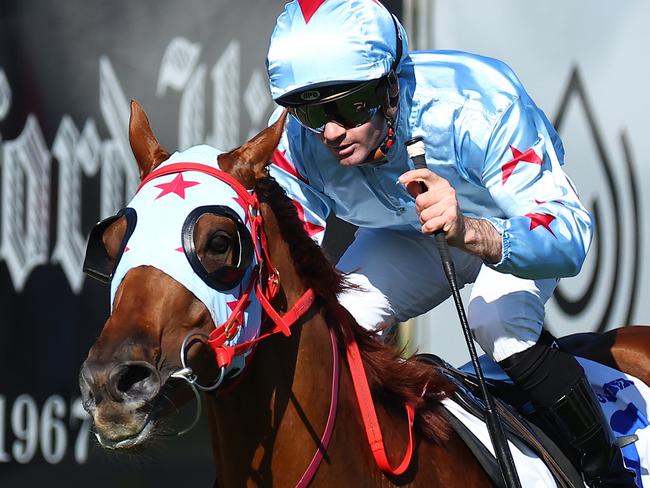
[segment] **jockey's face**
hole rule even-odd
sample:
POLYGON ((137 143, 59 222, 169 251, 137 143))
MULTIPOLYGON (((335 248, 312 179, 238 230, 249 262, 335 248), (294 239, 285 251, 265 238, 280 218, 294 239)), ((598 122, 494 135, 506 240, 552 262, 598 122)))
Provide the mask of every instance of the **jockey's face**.
POLYGON ((346 166, 354 166, 364 163, 367 159, 371 151, 377 148, 387 134, 388 129, 386 121, 382 113, 377 112, 371 120, 359 126, 352 128, 346 128, 334 121, 326 122, 323 132, 319 134, 321 140, 335 157, 339 160, 340 164, 346 166))

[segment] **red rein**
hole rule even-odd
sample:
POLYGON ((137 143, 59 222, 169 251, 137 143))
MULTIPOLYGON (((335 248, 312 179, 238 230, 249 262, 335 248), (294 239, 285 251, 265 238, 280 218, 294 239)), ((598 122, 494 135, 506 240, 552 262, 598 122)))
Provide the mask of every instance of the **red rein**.
MULTIPOLYGON (((154 170, 143 180, 138 189, 153 179, 161 176, 189 171, 196 171, 213 176, 229 185, 246 204, 246 211, 250 219, 252 236, 255 243, 255 253, 260 266, 265 266, 268 276, 266 291, 262 290, 259 281, 259 269, 255 269, 249 283, 228 319, 211 333, 208 342, 215 352, 217 363, 220 367, 227 367, 234 357, 249 350, 262 340, 277 333, 283 333, 286 337, 291 334, 291 327, 313 305, 315 298, 313 290, 309 288, 284 315, 280 315, 272 306, 270 301, 278 290, 278 274, 270 259, 256 195, 247 191, 235 178, 219 169, 208 165, 190 162, 181 162, 167 165, 154 170), (274 324, 271 330, 250 341, 233 346, 229 346, 224 343, 236 334, 239 328, 243 326, 243 313, 251 292, 255 293, 264 310, 274 324)), ((413 453, 413 430, 414 410, 412 406, 406 405, 409 435, 409 443, 403 458, 396 468, 391 467, 387 457, 380 426, 377 417, 369 385, 357 343, 352 339, 346 345, 346 352, 357 400, 371 450, 379 469, 388 474, 398 476, 404 473, 410 465, 413 453)), ((308 486, 317 470, 329 443, 333 429, 338 398, 339 356, 336 349, 336 338, 330 329, 332 341, 333 367, 332 394, 327 423, 321 442, 307 469, 296 486, 302 488, 308 486)))

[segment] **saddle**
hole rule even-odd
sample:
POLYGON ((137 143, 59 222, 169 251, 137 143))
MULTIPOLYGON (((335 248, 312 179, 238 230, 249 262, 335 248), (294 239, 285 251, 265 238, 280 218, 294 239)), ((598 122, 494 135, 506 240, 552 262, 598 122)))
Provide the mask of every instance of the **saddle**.
MULTIPOLYGON (((560 488, 584 488, 584 483, 581 475, 572 462, 544 432, 542 427, 534 416, 534 410, 523 391, 510 382, 486 378, 488 388, 494 397, 497 411, 503 423, 506 436, 510 441, 523 443, 530 449, 545 463, 560 488)), ((434 354, 417 354, 416 359, 434 366, 457 387, 451 399, 468 412, 485 422, 485 408, 477 378, 474 374, 453 367, 434 354)), ((495 457, 475 435, 459 420, 451 413, 446 412, 446 417, 452 427, 473 453, 483 468, 496 486, 505 488, 499 467, 495 457)))

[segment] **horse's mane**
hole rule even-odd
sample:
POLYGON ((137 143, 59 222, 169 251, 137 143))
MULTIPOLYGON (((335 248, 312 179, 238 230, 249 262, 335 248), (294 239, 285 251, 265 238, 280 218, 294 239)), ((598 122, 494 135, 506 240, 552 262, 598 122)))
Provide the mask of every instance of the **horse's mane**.
POLYGON ((336 330, 339 340, 339 346, 343 351, 346 340, 352 335, 359 345, 370 386, 376 397, 380 397, 386 405, 402 409, 404 403, 409 403, 415 408, 417 415, 416 422, 425 435, 435 441, 447 439, 448 425, 439 411, 441 407, 439 401, 453 391, 453 385, 440 374, 437 369, 411 358, 403 359, 394 346, 384 344, 374 333, 363 329, 336 299, 337 294, 351 286, 346 281, 344 275, 333 266, 321 248, 306 233, 295 206, 277 182, 271 177, 257 181, 255 190, 260 200, 269 204, 277 219, 281 235, 288 245, 299 274, 307 286, 313 289, 324 310, 328 323, 341 325, 336 330))

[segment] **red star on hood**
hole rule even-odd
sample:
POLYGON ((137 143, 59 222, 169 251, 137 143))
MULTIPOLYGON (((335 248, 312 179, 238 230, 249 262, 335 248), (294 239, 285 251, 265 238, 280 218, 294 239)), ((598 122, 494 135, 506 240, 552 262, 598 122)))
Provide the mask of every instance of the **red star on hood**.
MULTIPOLYGON (((239 302, 239 298, 234 299, 236 300, 230 302, 226 302, 227 305, 233 312, 239 302)), ((247 309, 251 301, 247 299, 244 304, 243 307, 242 312, 247 309)), ((239 289, 239 293, 238 294, 240 298, 243 293, 243 289, 240 283, 239 289)))
POLYGON ((524 216, 531 218, 530 230, 533 230, 539 226, 541 226, 548 230, 553 236, 557 238, 552 230, 550 229, 550 223, 557 218, 547 213, 529 213, 524 216))
POLYGON ((191 181, 187 181, 183 179, 182 173, 178 173, 173 180, 167 183, 163 183, 155 186, 156 188, 160 188, 162 190, 160 194, 156 197, 156 200, 168 194, 172 193, 176 194, 183 199, 185 199, 185 190, 190 187, 200 184, 199 182, 191 181))
POLYGON ((509 177, 511 176, 519 162, 542 165, 542 160, 535 152, 532 147, 524 152, 519 151, 518 149, 511 145, 510 146, 513 158, 502 166, 502 184, 505 184, 509 177))

